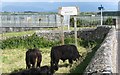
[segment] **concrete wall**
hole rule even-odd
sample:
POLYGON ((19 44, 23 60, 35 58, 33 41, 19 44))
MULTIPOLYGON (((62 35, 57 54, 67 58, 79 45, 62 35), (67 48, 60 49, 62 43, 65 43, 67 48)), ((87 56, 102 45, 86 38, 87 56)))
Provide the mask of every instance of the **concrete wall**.
POLYGON ((94 74, 95 75, 99 73, 111 73, 109 74, 113 73, 117 73, 116 66, 116 62, 117 60, 116 59, 117 55, 116 57, 117 51, 117 46, 116 31, 114 27, 111 29, 110 30, 105 39, 101 45, 101 46, 97 51, 95 54, 95 55, 92 59, 88 66, 87 67, 85 71, 85 75, 91 74, 92 75, 94 74))

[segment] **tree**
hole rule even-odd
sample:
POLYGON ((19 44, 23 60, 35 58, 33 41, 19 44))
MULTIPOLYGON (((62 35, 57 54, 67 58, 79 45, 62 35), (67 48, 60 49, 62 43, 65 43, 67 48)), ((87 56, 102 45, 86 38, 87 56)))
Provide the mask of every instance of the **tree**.
POLYGON ((107 19, 105 23, 107 25, 113 25, 113 21, 112 17, 111 17, 107 18, 107 19))
MULTIPOLYGON (((70 18, 70 26, 74 27, 74 18, 70 18)), ((77 27, 80 27, 82 24, 82 20, 78 19, 77 22, 77 27)))
POLYGON ((74 27, 74 18, 70 18, 70 26, 73 27, 74 27))

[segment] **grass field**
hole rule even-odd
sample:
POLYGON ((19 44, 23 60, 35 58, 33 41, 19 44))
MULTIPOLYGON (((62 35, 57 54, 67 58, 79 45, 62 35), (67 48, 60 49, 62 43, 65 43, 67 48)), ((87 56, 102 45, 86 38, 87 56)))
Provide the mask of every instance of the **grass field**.
MULTIPOLYGON (((14 71, 20 70, 21 69, 25 69, 26 65, 25 64, 25 55, 26 49, 5 49, 7 50, 2 50, 2 73, 10 73, 14 71)), ((50 48, 43 48, 41 49, 42 53, 42 61, 41 66, 47 65, 50 66, 50 48)), ((68 61, 64 62, 64 64, 61 60, 59 63, 59 65, 63 66, 61 67, 60 67, 58 71, 55 72, 58 73, 69 73, 69 70, 72 69, 68 66, 66 67, 64 66, 68 64, 68 61)), ((86 52, 86 49, 82 47, 79 47, 78 49, 81 55, 82 54, 86 52)))
POLYGON ((32 34, 36 31, 34 30, 30 31, 26 31, 20 32, 12 32, 0 34, 0 36, 5 37, 10 37, 17 36, 15 37, 20 36, 31 34, 32 34))
MULTIPOLYGON (((0 57, 0 63, 2 63, 2 65, 0 65, 0 69, 2 70, 2 73, 10 73, 14 71, 17 71, 22 70, 26 68, 25 58, 25 54, 27 50, 28 49, 3 49, 5 50, 0 50, 2 52, 0 52, 1 54, 0 55, 3 57, 0 57)), ((73 64, 75 66, 69 67, 71 66, 66 66, 68 65, 68 61, 64 62, 64 64, 61 60, 59 63, 60 67, 58 71, 55 72, 58 73, 68 73, 72 71, 70 70, 74 70, 74 69, 77 65, 81 63, 81 61, 78 62, 73 64)), ((50 50, 52 49, 48 48, 42 48, 40 49, 42 52, 42 61, 41 66, 47 65, 50 66, 50 50)), ((26 31, 22 32, 14 32, 2 34, 0 34, 0 36, 6 37, 21 36, 29 34, 32 34, 36 31, 26 31)), ((78 48, 79 52, 83 57, 84 58, 86 57, 87 53, 88 52, 92 49, 90 48, 86 48, 79 46, 78 48)), ((73 29, 72 27, 71 31, 73 29)), ((66 27, 65 29, 67 29, 66 27)), ((47 30, 49 30, 48 28, 47 30)))

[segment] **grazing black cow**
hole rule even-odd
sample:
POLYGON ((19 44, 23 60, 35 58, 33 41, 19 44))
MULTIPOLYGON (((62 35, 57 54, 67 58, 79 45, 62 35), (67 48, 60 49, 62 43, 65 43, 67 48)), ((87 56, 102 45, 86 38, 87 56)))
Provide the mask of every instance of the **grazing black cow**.
POLYGON ((45 75, 51 75, 50 69, 52 69, 48 66, 43 66, 40 68, 41 72, 40 70, 41 74, 45 74, 43 75, 47 74, 45 75))
POLYGON ((58 70, 58 63, 60 59, 64 62, 64 61, 68 59, 69 63, 72 64, 73 63, 73 59, 74 61, 79 59, 80 56, 76 46, 74 45, 62 45, 60 46, 56 46, 52 47, 51 52, 51 69, 52 67, 51 71, 53 74, 53 70, 58 70))
POLYGON ((43 66, 40 68, 33 68, 22 70, 18 72, 13 72, 9 74, 11 75, 52 75, 50 72, 50 67, 48 66, 43 66))
POLYGON ((37 63, 36 67, 40 67, 41 62, 42 60, 42 56, 40 50, 35 48, 36 49, 29 49, 26 53, 26 59, 25 57, 26 63, 26 69, 29 69, 31 66, 32 64, 32 68, 35 68, 35 64, 37 63))
POLYGON ((32 68, 28 69, 22 70, 18 72, 13 72, 9 74, 11 75, 41 75, 40 72, 40 68, 32 68))

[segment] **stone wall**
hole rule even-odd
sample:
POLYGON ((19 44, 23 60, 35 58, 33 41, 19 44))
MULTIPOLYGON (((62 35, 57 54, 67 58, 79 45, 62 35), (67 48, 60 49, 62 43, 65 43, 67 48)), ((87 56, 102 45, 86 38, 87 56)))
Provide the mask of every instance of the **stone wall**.
POLYGON ((95 29, 91 29, 83 30, 78 31, 78 37, 83 39, 86 40, 92 40, 98 39, 102 38, 100 39, 104 38, 104 37, 109 31, 111 27, 105 26, 99 26, 95 29))
MULTIPOLYGON (((77 31, 77 37, 85 40, 92 40, 98 39, 102 38, 100 39, 104 38, 104 36, 110 31, 108 30, 112 27, 104 26, 99 26, 96 28, 94 28, 90 29, 92 28, 88 29, 81 29, 77 31)), ((56 40, 61 39, 61 31, 59 30, 49 30, 45 31, 44 29, 43 31, 39 30, 41 31, 36 31, 36 34, 41 37, 43 37, 50 40, 56 40)), ((74 37, 74 31, 64 31, 64 34, 65 38, 68 37, 74 37)))
POLYGON ((116 70, 116 60, 117 48, 116 47, 117 43, 115 42, 117 42, 116 35, 116 31, 114 27, 112 27, 107 35, 105 39, 101 45, 101 46, 97 51, 95 54, 95 55, 92 59, 88 66, 87 67, 85 71, 85 75, 87 74, 88 75, 88 74, 92 75, 96 75, 97 72, 97 74, 100 73, 105 73, 103 74, 107 73, 111 74, 112 73, 117 73, 116 70))
MULTIPOLYGON (((101 38, 101 39, 105 37, 104 36, 110 31, 108 30, 112 27, 104 26, 99 26, 96 28, 88 28, 90 29, 86 28, 88 29, 83 29, 83 28, 77 31, 77 37, 85 40, 93 40, 101 38)), ((36 30, 36 34, 39 36, 49 40, 54 40, 52 41, 56 40, 60 40, 61 38, 61 33, 63 33, 59 30, 36 30)), ((64 31, 64 34, 65 38, 68 37, 74 37, 74 31, 64 31)), ((0 38, 0 40, 4 40, 8 38, 12 38, 10 37, 3 37, 5 38, 0 38)), ((30 35, 23 35, 25 36, 21 36, 21 37, 28 36, 30 35)))

